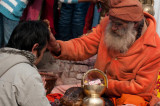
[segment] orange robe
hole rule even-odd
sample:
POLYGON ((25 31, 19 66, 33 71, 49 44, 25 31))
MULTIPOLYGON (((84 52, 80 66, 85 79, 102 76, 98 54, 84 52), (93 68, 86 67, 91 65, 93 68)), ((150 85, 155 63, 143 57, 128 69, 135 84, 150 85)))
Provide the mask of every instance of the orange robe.
POLYGON ((106 26, 108 25, 109 21, 109 17, 105 17, 100 23, 93 31, 93 32, 85 36, 67 41, 57 41, 60 43, 61 49, 61 55, 55 58, 70 60, 84 60, 96 54, 97 54, 97 59, 94 67, 105 72, 107 74, 108 78, 108 87, 106 91, 106 95, 113 97, 119 97, 123 94, 127 94, 138 95, 142 97, 147 101, 150 101, 150 105, 152 105, 158 101, 156 90, 155 90, 158 73, 160 69, 160 39, 157 33, 156 32, 156 23, 154 17, 146 13, 144 13, 149 25, 145 33, 138 39, 135 42, 124 55, 123 53, 116 54, 112 51, 109 51, 104 43, 104 37, 106 26))

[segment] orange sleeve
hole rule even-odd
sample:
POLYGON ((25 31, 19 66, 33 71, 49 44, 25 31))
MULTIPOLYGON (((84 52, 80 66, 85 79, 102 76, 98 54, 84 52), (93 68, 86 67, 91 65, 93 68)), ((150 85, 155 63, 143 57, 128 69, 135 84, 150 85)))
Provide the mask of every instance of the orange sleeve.
POLYGON ((109 18, 107 15, 100 23, 92 32, 87 35, 83 34, 80 38, 76 38, 68 41, 62 41, 58 40, 59 45, 60 43, 61 49, 61 55, 57 57, 53 55, 56 58, 66 60, 70 60, 79 61, 87 59, 96 54, 97 54, 99 46, 100 40, 101 42, 101 37, 104 32, 104 28, 105 29, 108 22, 109 22, 109 18))
POLYGON ((87 35, 82 35, 80 38, 76 38, 68 41, 62 41, 58 40, 59 45, 60 43, 61 49, 61 55, 57 57, 53 56, 56 58, 66 60, 73 60, 78 61, 87 59, 92 56, 96 54, 98 50, 99 44, 101 37, 102 34, 101 25, 98 25, 96 29, 92 32, 87 35))

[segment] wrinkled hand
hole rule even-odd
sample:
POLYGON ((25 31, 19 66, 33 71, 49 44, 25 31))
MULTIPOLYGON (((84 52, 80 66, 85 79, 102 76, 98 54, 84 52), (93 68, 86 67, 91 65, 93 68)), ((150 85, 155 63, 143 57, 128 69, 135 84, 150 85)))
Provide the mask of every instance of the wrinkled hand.
POLYGON ((57 56, 61 54, 60 53, 61 49, 59 44, 56 40, 53 34, 50 32, 50 40, 49 40, 47 48, 50 50, 48 51, 50 51, 55 55, 57 56))
POLYGON ((54 55, 58 56, 60 53, 61 49, 59 43, 58 44, 54 36, 51 31, 49 23, 50 22, 46 19, 47 20, 42 20, 48 24, 48 29, 50 33, 50 39, 48 43, 48 47, 47 45, 48 50, 52 52, 54 55))
POLYGON ((50 31, 51 33, 50 24, 49 20, 46 19, 43 20, 48 26, 49 33, 50 31))

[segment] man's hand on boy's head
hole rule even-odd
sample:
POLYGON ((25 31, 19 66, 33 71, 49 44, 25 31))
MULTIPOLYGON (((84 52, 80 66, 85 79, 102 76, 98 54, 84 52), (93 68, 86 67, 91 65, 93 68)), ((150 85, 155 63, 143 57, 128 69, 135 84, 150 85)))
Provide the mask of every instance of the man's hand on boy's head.
POLYGON ((49 20, 45 19, 46 20, 42 20, 46 23, 47 23, 49 32, 50 32, 50 40, 49 40, 47 48, 54 54, 57 56, 60 54, 61 49, 59 43, 58 44, 52 32, 51 31, 49 23, 50 23, 49 20))
POLYGON ((53 34, 52 33, 51 31, 50 34, 50 40, 49 40, 47 48, 54 54, 57 56, 60 54, 61 48, 59 44, 56 40, 53 34))
POLYGON ((50 24, 49 20, 45 19, 46 20, 42 20, 48 25, 48 29, 51 33, 50 24))
POLYGON ((56 40, 52 32, 50 32, 50 38, 49 42, 48 42, 50 47, 52 48, 50 49, 54 49, 54 48, 57 44, 56 40))

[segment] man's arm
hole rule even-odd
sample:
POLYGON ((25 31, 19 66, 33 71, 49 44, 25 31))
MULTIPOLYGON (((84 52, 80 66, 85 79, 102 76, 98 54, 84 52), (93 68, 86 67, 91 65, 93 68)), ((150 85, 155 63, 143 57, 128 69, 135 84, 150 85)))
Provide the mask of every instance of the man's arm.
POLYGON ((70 60, 79 61, 87 59, 92 56, 93 56, 98 52, 98 48, 101 38, 102 34, 102 30, 100 25, 98 25, 98 27, 92 32, 87 35, 83 35, 79 38, 72 39, 68 41, 55 40, 55 38, 51 38, 48 48, 54 57, 60 59, 66 60, 70 60))
POLYGON ((103 19, 97 27, 93 29, 93 31, 86 35, 85 34, 78 38, 75 38, 68 41, 55 40, 55 38, 52 39, 52 36, 51 38, 52 40, 50 40, 49 45, 49 49, 52 54, 55 58, 66 60, 70 60, 79 61, 87 59, 97 54, 100 42, 104 42, 103 36, 104 38, 104 33, 106 26, 108 23, 109 18, 107 17, 103 19), (58 56, 54 55, 57 53, 58 53, 58 56), (55 49, 56 47, 57 49, 57 50, 55 49), (55 52, 53 51, 56 50, 55 52), (53 41, 53 44, 52 42, 53 41), (60 44, 57 44, 58 43, 60 44), (53 46, 54 45, 56 46, 53 46))

